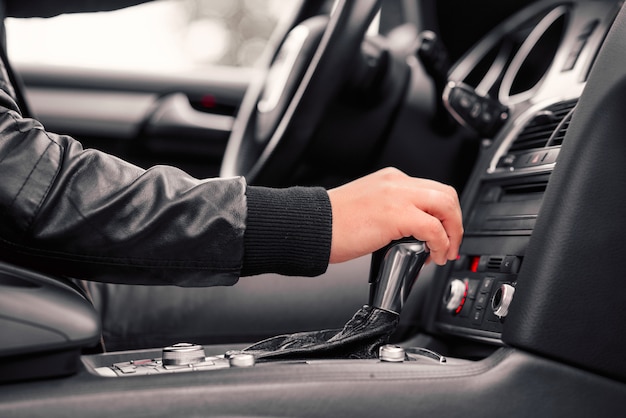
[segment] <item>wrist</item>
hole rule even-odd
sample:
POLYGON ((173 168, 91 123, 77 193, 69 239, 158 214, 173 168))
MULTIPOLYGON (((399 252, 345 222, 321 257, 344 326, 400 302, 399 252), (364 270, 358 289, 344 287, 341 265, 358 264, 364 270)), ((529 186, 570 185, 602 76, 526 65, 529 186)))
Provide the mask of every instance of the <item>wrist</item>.
POLYGON ((327 192, 323 188, 297 187, 277 189, 254 186, 248 186, 246 193, 248 207, 244 240, 244 257, 241 275, 245 276, 271 272, 286 275, 314 276, 324 273, 328 265, 332 234, 332 212, 327 192))

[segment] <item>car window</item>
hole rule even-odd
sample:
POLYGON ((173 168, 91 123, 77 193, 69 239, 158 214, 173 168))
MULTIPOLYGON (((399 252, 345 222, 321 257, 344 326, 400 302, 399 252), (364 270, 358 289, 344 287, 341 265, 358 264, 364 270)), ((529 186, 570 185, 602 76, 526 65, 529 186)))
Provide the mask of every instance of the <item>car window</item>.
POLYGON ((195 71, 217 65, 224 66, 247 67, 253 66, 260 56, 279 18, 300 2, 274 0, 160 0, 110 12, 68 14, 49 18, 7 19, 7 50, 12 62, 39 65, 56 65, 118 70, 131 70, 169 73, 184 71, 195 71))

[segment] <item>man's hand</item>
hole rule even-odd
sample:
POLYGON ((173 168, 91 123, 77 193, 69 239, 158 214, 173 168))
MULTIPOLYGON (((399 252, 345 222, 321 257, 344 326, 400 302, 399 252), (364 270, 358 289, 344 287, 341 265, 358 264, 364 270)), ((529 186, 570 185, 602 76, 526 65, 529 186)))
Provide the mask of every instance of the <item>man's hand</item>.
POLYGON ((436 264, 443 265, 448 261, 456 259, 463 234, 462 217, 458 196, 452 187, 434 181, 410 177, 395 168, 386 168, 329 191, 333 219, 330 263, 338 263, 374 252, 394 240, 411 236, 427 243, 430 250, 430 257, 436 264))

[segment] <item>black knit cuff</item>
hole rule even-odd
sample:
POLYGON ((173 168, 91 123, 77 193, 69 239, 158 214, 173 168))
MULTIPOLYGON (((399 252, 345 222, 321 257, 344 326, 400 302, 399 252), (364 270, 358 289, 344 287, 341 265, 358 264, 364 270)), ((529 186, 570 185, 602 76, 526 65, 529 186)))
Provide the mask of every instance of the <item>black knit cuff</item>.
POLYGON ((264 273, 275 273, 292 276, 315 276, 325 272, 329 261, 332 232, 332 213, 327 191, 322 188, 293 187, 285 189, 275 189, 248 185, 246 193, 248 210, 246 230, 244 236, 244 259, 241 275, 246 276, 264 273))

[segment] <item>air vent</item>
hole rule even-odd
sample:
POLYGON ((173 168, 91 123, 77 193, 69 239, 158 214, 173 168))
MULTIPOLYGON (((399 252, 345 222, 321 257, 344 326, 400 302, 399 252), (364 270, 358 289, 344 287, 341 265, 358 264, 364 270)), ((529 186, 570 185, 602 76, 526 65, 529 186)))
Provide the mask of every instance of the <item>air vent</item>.
POLYGON ((489 271, 499 271, 503 261, 503 257, 495 256, 491 256, 488 260, 486 266, 486 270, 489 271))
MULTIPOLYGON (((508 152, 513 152, 544 147, 548 145, 553 134, 558 128, 567 128, 560 124, 573 109, 578 101, 572 100, 570 101, 558 103, 547 108, 537 114, 525 127, 514 142, 508 152)), ((559 129, 559 134, 561 138, 561 143, 565 132, 561 129, 559 129)), ((561 145, 553 142, 549 145, 561 145)))
POLYGON ((559 125, 550 138, 548 142, 548 146, 561 146, 563 142, 566 133, 569 127, 572 116, 574 112, 575 107, 572 107, 567 114, 561 121, 559 125))

